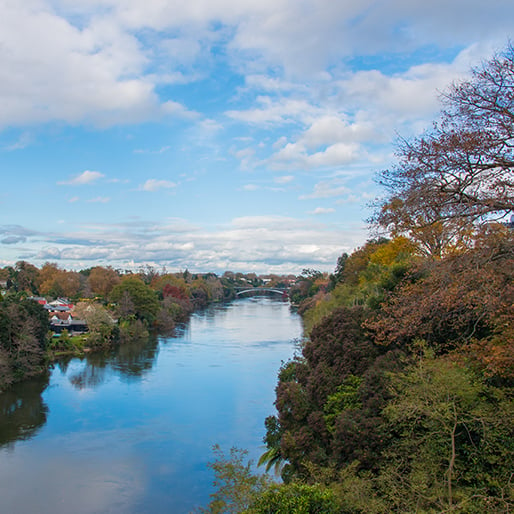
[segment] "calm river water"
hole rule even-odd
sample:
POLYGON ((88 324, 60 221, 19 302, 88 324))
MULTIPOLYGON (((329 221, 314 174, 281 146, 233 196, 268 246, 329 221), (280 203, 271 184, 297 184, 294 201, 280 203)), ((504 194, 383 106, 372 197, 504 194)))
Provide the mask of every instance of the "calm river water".
POLYGON ((301 320, 290 310, 287 302, 260 297, 235 301, 231 304, 215 306, 202 313, 194 314, 189 324, 174 337, 156 339, 144 344, 125 345, 112 355, 73 359, 56 365, 48 379, 21 384, 14 390, 0 395, 0 512, 5 514, 186 513, 208 502, 213 476, 206 464, 213 459, 212 446, 217 442, 225 451, 234 446, 248 449, 254 461, 263 452, 264 418, 273 413, 274 389, 281 361, 289 359, 295 352, 295 339, 301 338, 301 320))

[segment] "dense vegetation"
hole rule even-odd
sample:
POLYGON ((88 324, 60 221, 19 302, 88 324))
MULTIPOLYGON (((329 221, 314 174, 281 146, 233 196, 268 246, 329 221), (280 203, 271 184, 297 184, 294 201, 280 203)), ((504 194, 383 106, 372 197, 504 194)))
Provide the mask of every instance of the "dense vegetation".
POLYGON ((514 50, 510 48, 472 72, 471 80, 455 85, 444 95, 445 109, 433 129, 416 139, 399 143, 397 166, 378 175, 388 194, 378 203, 372 223, 389 237, 373 239, 350 255, 342 255, 331 278, 306 269, 292 294, 304 317, 308 339, 298 356, 281 367, 276 393, 277 415, 266 419, 266 447, 260 462, 281 472, 282 485, 252 473, 240 454, 219 457, 213 465, 218 484, 209 512, 387 513, 402 512, 506 513, 514 510, 514 226, 506 221, 514 209, 514 50))

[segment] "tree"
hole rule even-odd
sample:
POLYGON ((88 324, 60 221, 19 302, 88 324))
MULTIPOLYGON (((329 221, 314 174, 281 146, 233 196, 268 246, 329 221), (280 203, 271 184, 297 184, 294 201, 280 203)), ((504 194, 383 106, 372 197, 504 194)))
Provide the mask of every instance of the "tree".
POLYGON ((48 295, 56 297, 62 296, 69 297, 74 297, 78 295, 82 285, 81 275, 78 272, 62 270, 58 268, 57 264, 53 263, 46 263, 39 272, 38 279, 39 293, 43 295, 48 295))
POLYGON ((225 455, 217 444, 214 448, 216 460, 208 465, 215 473, 214 485, 217 489, 211 496, 211 501, 207 509, 201 509, 199 512, 215 514, 237 514, 246 512, 259 493, 263 492, 271 483, 269 478, 265 475, 255 474, 252 470, 252 461, 245 461, 248 451, 235 448, 231 448, 229 457, 225 455))
POLYGON ((151 325, 155 321, 159 308, 159 302, 156 293, 137 276, 125 276, 119 284, 114 287, 111 293, 111 300, 118 303, 125 310, 121 315, 128 315, 133 314, 138 318, 151 325))
POLYGON ((14 277, 13 277, 15 285, 17 291, 24 291, 31 294, 37 294, 37 282, 39 271, 37 267, 25 261, 18 261, 15 266, 14 271, 14 277))
POLYGON ((104 267, 98 266, 91 269, 87 282, 93 294, 104 297, 108 297, 115 285, 116 285, 120 282, 120 278, 117 272, 111 267, 104 267))
POLYGON ((292 483, 288 484, 273 484, 260 494, 247 511, 247 514, 292 514, 341 514, 340 506, 337 503, 334 493, 328 488, 320 484, 309 485, 298 483, 292 483))
POLYGON ((90 346, 95 344, 101 346, 113 341, 118 335, 118 331, 114 321, 106 309, 101 305, 97 303, 83 302, 79 302, 75 307, 75 314, 81 319, 86 321, 89 331, 88 342, 90 346))
POLYGON ((480 67, 472 70, 470 79, 453 85, 443 97, 445 110, 432 130, 411 141, 402 140, 398 148, 399 164, 379 174, 379 182, 389 191, 372 220, 395 234, 407 233, 430 255, 440 256, 450 249, 467 246, 474 224, 486 222, 493 218, 500 219, 514 211, 514 48, 510 45, 503 54, 494 57, 480 67))
POLYGON ((468 369, 459 366, 445 358, 436 358, 427 352, 419 361, 394 377, 394 398, 384 411, 397 438, 392 446, 383 455, 381 475, 379 480, 383 493, 391 502, 390 512, 509 512, 514 506, 514 490, 511 483, 514 463, 514 434, 512 422, 514 403, 508 392, 487 386, 468 369))
POLYGON ((423 339, 438 354, 457 352, 483 369, 487 376, 513 380, 514 376, 514 232, 501 225, 489 225, 477 237, 474 248, 463 253, 450 256, 440 260, 424 259, 409 273, 407 279, 388 296, 381 306, 380 310, 367 320, 365 325, 372 333, 375 341, 382 344, 411 350, 416 339, 423 339))
POLYGON ((48 315, 45 309, 36 302, 29 300, 20 300, 15 296, 7 296, 0 304, 0 372, 0 389, 14 382, 39 374, 44 370, 44 361, 47 333, 49 328, 48 315))

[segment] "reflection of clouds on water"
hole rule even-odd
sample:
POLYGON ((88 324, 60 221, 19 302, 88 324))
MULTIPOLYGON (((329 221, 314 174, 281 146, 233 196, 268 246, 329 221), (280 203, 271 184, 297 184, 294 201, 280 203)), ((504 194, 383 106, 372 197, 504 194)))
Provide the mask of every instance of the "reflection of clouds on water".
POLYGON ((134 512, 133 507, 144 490, 145 482, 136 459, 126 458, 121 460, 105 459, 100 463, 84 460, 68 454, 63 459, 58 451, 47 454, 43 450, 36 460, 31 454, 30 459, 31 467, 25 465, 24 451, 20 451, 13 455, 9 455, 0 460, 0 493, 3 512, 21 512, 25 513, 50 512, 57 514, 84 514, 114 512, 134 512), (25 488, 23 495, 20 495, 19 484, 13 483, 21 478, 29 487, 25 488))

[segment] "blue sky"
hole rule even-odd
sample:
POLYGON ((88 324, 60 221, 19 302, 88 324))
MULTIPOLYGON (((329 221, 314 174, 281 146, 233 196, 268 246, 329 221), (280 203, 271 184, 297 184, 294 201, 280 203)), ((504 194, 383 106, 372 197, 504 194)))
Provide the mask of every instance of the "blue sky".
POLYGON ((361 245, 370 236, 365 220, 370 214, 369 204, 380 192, 372 177, 394 160, 394 143, 398 136, 411 137, 430 125, 439 110, 438 95, 450 82, 464 78, 470 68, 505 47, 513 32, 514 6, 511 0, 434 2, 343 0, 187 0, 0 0, 0 250, 0 266, 24 259, 39 266, 49 261, 71 270, 106 264, 129 270, 148 265, 169 270, 299 273, 305 266, 331 272, 339 255, 361 245))

